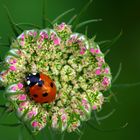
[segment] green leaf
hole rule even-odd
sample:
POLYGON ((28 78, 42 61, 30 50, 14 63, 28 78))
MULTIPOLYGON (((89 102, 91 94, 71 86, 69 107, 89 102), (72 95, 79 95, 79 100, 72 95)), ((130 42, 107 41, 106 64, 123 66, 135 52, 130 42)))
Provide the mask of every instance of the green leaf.
POLYGON ((117 128, 109 129, 103 129, 96 126, 92 123, 88 121, 89 122, 87 122, 89 126, 95 130, 103 132, 110 132, 119 131, 119 130, 127 127, 128 125, 128 123, 126 123, 123 125, 117 128))
POLYGON ((25 122, 22 122, 25 128, 29 134, 29 136, 33 139, 31 140, 36 140, 34 133, 33 133, 25 122))
POLYGON ((28 114, 29 110, 29 108, 27 108, 22 115, 20 119, 23 121, 24 121, 25 116, 28 114))
POLYGON ((115 113, 116 109, 113 109, 111 112, 104 116, 96 118, 100 121, 105 120, 106 119, 113 115, 115 113))
POLYGON ((96 37, 96 35, 95 35, 89 40, 92 41, 94 44, 96 37))
POLYGON ((80 28, 90 23, 102 21, 102 19, 90 19, 92 20, 88 20, 78 24, 77 26, 76 24, 75 31, 80 28))
POLYGON ((4 46, 9 47, 9 44, 4 43, 0 43, 0 46, 4 46))
POLYGON ((78 140, 81 140, 83 135, 84 135, 84 133, 87 127, 87 123, 86 122, 82 122, 84 123, 81 123, 82 134, 80 135, 79 136, 78 140))
POLYGON ((66 24, 71 25, 74 20, 76 19, 77 15, 74 15, 68 22, 68 23, 66 24))
POLYGON ((52 23, 55 24, 56 23, 62 18, 71 12, 75 10, 74 8, 71 9, 66 11, 60 15, 55 19, 54 19, 52 23))
POLYGON ((24 132, 23 134, 24 130, 23 132, 23 126, 20 127, 19 137, 18 135, 18 140, 24 140, 25 139, 24 136, 24 132))
POLYGON ((99 126, 101 124, 99 119, 98 118, 96 111, 93 111, 93 115, 94 119, 99 126))
POLYGON ((2 6, 5 8, 8 18, 9 22, 14 33, 16 37, 20 34, 19 33, 17 29, 14 21, 11 15, 10 14, 10 13, 6 5, 2 6))
POLYGON ((3 62, 3 60, 1 56, 0 57, 0 62, 3 62))
MULTIPOLYGON (((51 22, 48 18, 45 18, 45 19, 52 28, 53 26, 52 20, 51 22)), ((48 26, 47 25, 47 27, 48 27, 48 26)))
POLYGON ((1 108, 7 109, 7 106, 3 105, 0 105, 0 109, 1 108))
POLYGON ((7 108, 3 108, 2 112, 0 114, 0 119, 1 119, 6 116, 4 115, 7 115, 7 108))
POLYGON ((113 45, 119 40, 123 33, 122 29, 119 34, 111 40, 106 40, 101 42, 97 42, 101 45, 101 44, 103 45, 99 47, 104 48, 109 48, 113 45))
POLYGON ((85 8, 82 8, 77 17, 73 24, 73 28, 75 31, 75 28, 80 19, 83 15, 85 11, 86 11, 93 1, 94 0, 89 0, 89 2, 83 7, 85 8))
POLYGON ((118 70, 112 81, 112 84, 117 80, 121 72, 122 68, 122 63, 120 63, 118 70))
POLYGON ((19 23, 17 24, 14 25, 20 27, 20 26, 31 27, 39 29, 41 29, 41 27, 37 25, 30 23, 19 23))
POLYGON ((105 41, 100 41, 96 43, 99 45, 104 45, 112 42, 110 41, 112 40, 103 40, 105 41))
POLYGON ((108 56, 107 55, 110 51, 110 49, 109 49, 104 52, 104 56, 108 56))
POLYGON ((25 30, 21 27, 17 25, 19 24, 15 24, 15 26, 22 32, 25 30))
POLYGON ((65 134, 65 132, 63 132, 60 137, 60 140, 64 140, 65 134))
POLYGON ((0 86, 0 91, 4 91, 5 89, 5 87, 4 86, 0 86))
POLYGON ((85 35, 88 36, 88 26, 86 26, 85 31, 85 35))
POLYGON ((1 123, 3 124, 0 124, 1 126, 12 127, 17 127, 23 124, 19 123, 17 123, 11 124, 1 123))
POLYGON ((48 126, 44 128, 41 130, 42 137, 44 140, 48 140, 51 139, 48 131, 48 126))
POLYGON ((110 100, 113 96, 114 101, 117 103, 118 103, 118 100, 114 92, 110 89, 109 90, 110 96, 106 97, 110 100))
POLYGON ((83 134, 83 132, 77 128, 76 131, 77 134, 81 137, 83 134))
POLYGON ((97 131, 106 131, 98 127, 89 121, 86 123, 93 129, 97 131))

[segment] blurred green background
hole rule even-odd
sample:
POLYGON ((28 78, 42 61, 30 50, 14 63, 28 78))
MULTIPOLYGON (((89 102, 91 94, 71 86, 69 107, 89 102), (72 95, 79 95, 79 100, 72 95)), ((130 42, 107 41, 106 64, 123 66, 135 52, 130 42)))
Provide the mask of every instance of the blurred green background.
MULTIPOLYGON (((96 41, 111 39, 115 37, 123 29, 123 34, 117 43, 113 45, 111 50, 107 56, 106 59, 110 66, 111 67, 113 76, 115 75, 118 69, 120 62, 122 63, 122 70, 119 78, 116 82, 116 84, 127 83, 134 83, 140 81, 140 0, 134 0, 132 1, 128 0, 95 0, 88 9, 86 13, 82 15, 81 21, 96 18, 102 18, 104 21, 89 24, 88 29, 89 37, 96 35, 97 37, 96 41)), ((117 103, 112 99, 111 103, 105 104, 103 110, 97 115, 101 116, 110 112, 114 108, 116 108, 116 112, 112 116, 105 120, 101 122, 100 128, 105 130, 112 129, 112 131, 101 131, 97 130, 87 127, 81 140, 87 140, 85 139, 93 140, 91 139, 101 140, 105 139, 110 140, 132 140, 130 139, 139 140, 140 138, 140 86, 135 87, 123 88, 114 88, 113 90, 117 97, 119 103, 117 103), (127 123, 129 124, 126 128, 113 131, 113 129, 119 128, 126 124, 127 123)), ((3 4, 6 4, 10 11, 14 19, 18 23, 31 23, 41 25, 42 0, 0 0, 0 36, 1 38, 0 42, 7 42, 10 35, 11 39, 11 31, 10 27, 3 4)), ((63 12, 67 10, 72 8, 76 8, 76 10, 61 20, 66 22, 74 14, 79 12, 82 7, 89 1, 87 0, 47 0, 46 17, 52 20, 57 16, 63 12)), ((13 128, 0 126, 0 139, 11 140, 21 140, 19 136, 19 128, 13 128)), ((13 123, 15 120, 14 116, 5 116, 2 118, 0 118, 0 123, 7 122, 13 123)), ((67 134, 64 139, 67 140, 73 139, 74 140, 78 140, 78 136, 75 134, 67 134)), ((4 56, 5 52, 9 49, 6 47, 0 47, 0 56, 4 56)), ((39 140, 43 140, 43 136, 38 136, 37 139, 39 140)), ((24 136, 24 140, 28 140, 28 138, 25 132, 24 136)), ((84 33, 85 29, 84 27, 79 31, 84 33)), ((0 96, 2 98, 2 92, 0 96)), ((1 104, 3 102, 0 100, 1 104)))

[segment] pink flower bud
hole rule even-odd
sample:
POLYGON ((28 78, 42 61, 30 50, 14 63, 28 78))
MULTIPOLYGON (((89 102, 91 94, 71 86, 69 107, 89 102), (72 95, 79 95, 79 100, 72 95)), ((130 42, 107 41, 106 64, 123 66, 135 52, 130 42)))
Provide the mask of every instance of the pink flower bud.
POLYGON ((82 55, 85 53, 86 49, 85 47, 82 47, 80 53, 82 55))
POLYGON ((22 95, 19 95, 18 99, 21 101, 25 101, 26 99, 26 95, 24 94, 20 94, 22 95))
POLYGON ((17 60, 15 58, 13 61, 13 64, 17 62, 17 60))
POLYGON ((64 30, 65 26, 65 23, 63 23, 58 26, 59 28, 59 30, 64 30))
POLYGON ((32 122, 32 125, 34 128, 38 126, 38 122, 37 121, 33 121, 35 122, 32 122))
POLYGON ((37 35, 37 32, 35 32, 33 33, 34 37, 37 35))
POLYGON ((23 33, 21 36, 21 40, 24 41, 25 37, 25 35, 23 33))
POLYGON ((51 40, 54 40, 55 38, 55 34, 53 32, 51 35, 51 40))
POLYGON ((40 45, 38 46, 39 50, 42 46, 40 45))
POLYGON ((97 106, 95 105, 93 105, 92 109, 95 110, 97 109, 97 106))
POLYGON ((33 118, 32 117, 37 115, 37 111, 35 110, 33 110, 28 113, 29 118, 33 118))
POLYGON ((22 108, 18 108, 18 112, 19 110, 20 112, 24 109, 22 108))
POLYGON ((104 86, 108 86, 110 82, 109 79, 110 78, 104 77, 102 83, 104 86))
POLYGON ((10 70, 15 71, 16 71, 16 67, 12 65, 11 67, 10 65, 10 70))
POLYGON ((85 52, 84 51, 80 51, 80 53, 82 56, 85 52))
POLYGON ((95 73, 96 75, 100 75, 101 73, 101 69, 96 69, 95 73))
POLYGON ((87 100, 86 99, 82 99, 82 103, 85 104, 87 104, 87 100))
POLYGON ((67 118, 66 114, 63 114, 61 117, 62 121, 65 122, 67 118))
POLYGON ((57 38, 53 40, 55 45, 60 45, 60 40, 61 39, 57 38))
POLYGON ((26 44, 25 43, 24 41, 21 41, 20 44, 22 47, 26 44))
POLYGON ((109 73, 109 68, 105 68, 104 72, 107 74, 109 73))
POLYGON ((16 91, 17 90, 17 86, 13 86, 12 85, 11 90, 16 91))
POLYGON ((97 54, 101 53, 100 52, 100 49, 96 49, 95 52, 97 54))
POLYGON ((91 48, 90 51, 91 53, 95 53, 95 52, 94 48, 91 48))
POLYGON ((23 88, 23 84, 21 83, 19 83, 17 84, 19 89, 22 89, 23 88))

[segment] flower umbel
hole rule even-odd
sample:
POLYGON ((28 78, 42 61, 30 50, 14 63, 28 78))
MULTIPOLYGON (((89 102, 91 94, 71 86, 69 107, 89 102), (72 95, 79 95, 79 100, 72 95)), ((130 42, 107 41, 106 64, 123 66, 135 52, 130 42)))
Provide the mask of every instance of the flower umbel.
POLYGON ((92 39, 87 38, 84 34, 74 33, 71 30, 71 26, 64 23, 60 24, 61 25, 54 24, 54 28, 50 29, 36 30, 38 29, 24 31, 11 45, 11 49, 8 53, 5 59, 5 64, 7 67, 0 75, 1 84, 7 88, 5 93, 8 100, 12 106, 17 112, 18 117, 23 118, 25 120, 30 122, 30 126, 34 131, 38 131, 47 126, 51 127, 58 130, 71 132, 76 130, 80 125, 81 121, 85 121, 89 120, 92 110, 97 110, 101 108, 104 100, 103 92, 107 90, 110 86, 111 80, 111 76, 110 69, 108 65, 104 59, 104 55, 101 51, 97 43, 92 39), (30 97, 30 93, 27 89, 27 85, 25 82, 25 77, 30 73, 42 73, 48 76, 52 79, 56 86, 57 90, 55 100, 49 103, 38 103, 30 97))

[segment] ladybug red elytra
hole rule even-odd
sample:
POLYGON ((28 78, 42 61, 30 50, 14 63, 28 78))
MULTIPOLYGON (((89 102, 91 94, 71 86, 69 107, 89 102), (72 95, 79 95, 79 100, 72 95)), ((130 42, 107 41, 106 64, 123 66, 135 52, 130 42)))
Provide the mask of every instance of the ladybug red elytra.
POLYGON ((56 94, 56 87, 54 83, 49 76, 46 75, 42 73, 31 73, 33 74, 28 74, 28 76, 26 78, 26 82, 29 88, 29 92, 30 96, 35 102, 42 103, 49 103, 53 101, 54 101, 56 94))

